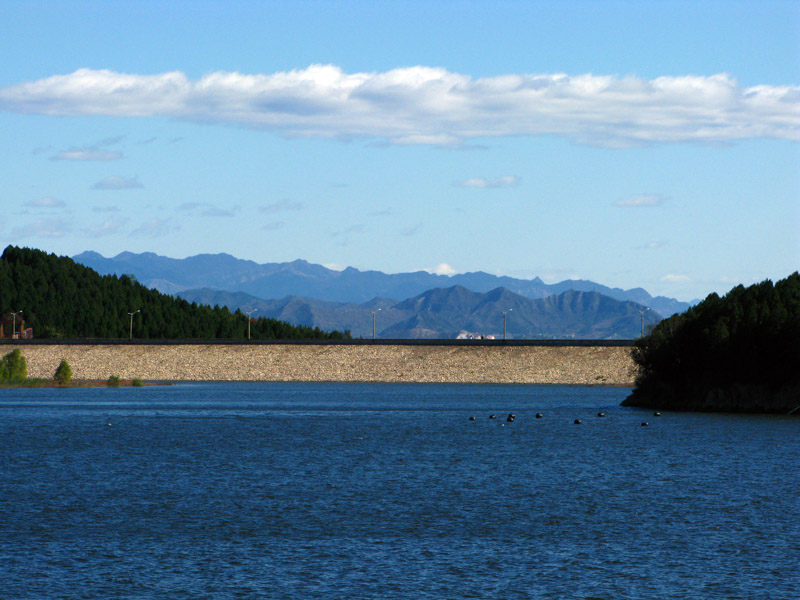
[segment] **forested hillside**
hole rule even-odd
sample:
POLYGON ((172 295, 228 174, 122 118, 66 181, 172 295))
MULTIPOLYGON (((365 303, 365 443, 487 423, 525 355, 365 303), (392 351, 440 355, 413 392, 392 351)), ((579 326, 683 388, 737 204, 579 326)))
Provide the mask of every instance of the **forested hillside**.
POLYGON ((698 305, 681 314, 675 315, 659 323, 649 335, 637 341, 634 358, 640 369, 636 388, 624 404, 682 410, 706 410, 740 412, 763 412, 786 413, 800 406, 800 274, 796 273, 774 284, 767 281, 748 287, 738 286, 721 298, 713 293, 698 305))
MULTIPOLYGON (((119 277, 112 275, 101 276, 91 269, 75 263, 72 259, 32 249, 8 246, 0 259, 0 312, 21 311, 27 327, 33 327, 34 337, 85 338, 128 338, 130 323, 129 313, 141 310, 133 316, 133 335, 137 338, 164 339, 193 338, 247 338, 247 316, 239 311, 232 313, 226 308, 202 306, 169 296, 147 288, 125 275, 119 277)), ((258 318, 251 322, 251 338, 259 339, 343 338, 349 333, 326 332, 316 328, 294 326, 274 319, 258 318)))

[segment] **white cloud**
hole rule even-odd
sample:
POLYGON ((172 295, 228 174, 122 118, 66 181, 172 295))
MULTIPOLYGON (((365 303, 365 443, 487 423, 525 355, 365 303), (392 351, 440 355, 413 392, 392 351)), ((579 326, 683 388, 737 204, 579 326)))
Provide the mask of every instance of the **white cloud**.
POLYGON ((82 230, 83 234, 87 236, 87 237, 98 238, 119 233, 125 223, 125 219, 107 219, 102 223, 82 230))
POLYGON ((454 135, 444 134, 436 134, 432 135, 420 134, 413 134, 393 138, 392 143, 399 145, 422 145, 449 146, 460 147, 462 140, 454 135))
POLYGON ((130 178, 119 176, 109 176, 93 185, 90 189, 99 190, 114 190, 137 189, 142 189, 144 186, 138 181, 138 177, 130 178))
MULTIPOLYGON (((551 268, 540 271, 538 276, 543 281, 549 284, 562 282, 568 280, 575 280, 588 279, 588 276, 570 268, 551 268)), ((501 273, 496 273, 497 275, 501 275, 501 273)))
POLYGON ((124 155, 120 152, 86 148, 71 148, 71 149, 60 152, 52 157, 52 160, 85 161, 107 161, 121 159, 124 155))
POLYGON ((229 209, 220 208, 212 205, 210 205, 201 212, 201 216, 210 217, 234 217, 239 207, 233 207, 229 209))
POLYGON ((686 283, 691 281, 690 277, 684 274, 675 274, 673 273, 662 276, 660 279, 661 282, 670 283, 686 283))
POLYGON ((451 276, 457 273, 457 272, 453 267, 445 263, 441 263, 433 268, 426 268, 422 269, 422 270, 432 274, 443 275, 451 276))
POLYGON ((209 203, 190 202, 186 202, 177 207, 179 211, 190 213, 204 217, 234 217, 240 208, 238 205, 228 208, 221 208, 209 203))
POLYGON ((106 138, 86 147, 73 147, 67 150, 62 151, 53 156, 50 160, 85 161, 106 161, 115 160, 123 158, 123 154, 117 151, 105 150, 102 148, 115 145, 122 141, 123 136, 116 136, 114 137, 106 138))
POLYGON ((409 237, 416 235, 422 227, 422 223, 419 223, 413 226, 407 227, 401 230, 401 235, 409 237))
POLYGON ((359 233, 363 232, 365 228, 363 224, 355 224, 348 227, 343 230, 334 232, 331 236, 336 237, 342 235, 346 236, 352 233, 359 233))
POLYGON ((660 206, 665 203, 665 198, 663 196, 656 194, 639 194, 637 195, 620 199, 614 202, 614 206, 629 207, 653 207, 660 206))
POLYGON ((339 239, 336 245, 343 246, 347 246, 350 244, 351 236, 354 234, 360 234, 365 230, 365 226, 362 224, 354 224, 342 230, 332 232, 330 237, 339 239))
POLYGON ((131 232, 129 237, 143 237, 154 238, 163 237, 179 230, 181 228, 174 225, 167 219, 152 218, 131 232))
POLYGON ((33 200, 25 203, 25 206, 37 208, 62 208, 66 206, 66 205, 63 201, 55 199, 51 197, 44 197, 36 200, 33 200))
POLYGON ((259 211, 265 213, 270 213, 299 210, 303 209, 303 205, 299 202, 287 200, 283 200, 259 207, 259 211))
POLYGON ((500 188, 517 186, 521 181, 520 177, 511 175, 513 176, 504 176, 491 180, 482 177, 470 178, 464 181, 454 182, 454 185, 458 187, 485 188, 500 188))
POLYGON ((326 263, 322 265, 330 270, 339 271, 344 271, 347 267, 339 264, 337 263, 326 263))
POLYGON ((12 231, 12 237, 21 238, 37 237, 57 238, 69 234, 72 230, 72 225, 70 222, 60 218, 50 219, 45 218, 37 220, 33 223, 14 228, 12 231))
POLYGON ((179 71, 154 75, 123 74, 107 70, 86 69, 0 88, 0 110, 27 114, 149 117, 162 116, 198 121, 237 123, 290 136, 338 138, 370 138, 400 144, 456 145, 472 139, 485 137, 557 135, 588 144, 615 147, 655 143, 684 142, 714 143, 753 138, 800 139, 800 85, 742 87, 728 73, 708 76, 664 76, 649 80, 631 76, 544 74, 513 74, 480 78, 419 65, 382 72, 344 73, 337 65, 313 65, 305 69, 269 74, 246 75, 234 72, 214 72, 193 81, 179 71))

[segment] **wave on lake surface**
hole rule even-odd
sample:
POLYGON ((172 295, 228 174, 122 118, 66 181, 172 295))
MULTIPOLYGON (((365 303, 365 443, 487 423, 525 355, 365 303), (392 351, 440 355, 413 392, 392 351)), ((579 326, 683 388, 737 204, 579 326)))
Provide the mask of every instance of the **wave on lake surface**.
POLYGON ((405 598, 791 598, 795 593, 800 531, 797 518, 798 420, 783 417, 654 412, 618 406, 628 388, 561 386, 371 384, 237 384, 218 383, 149 388, 55 390, 0 390, 0 555, 4 568, 2 598, 405 598))

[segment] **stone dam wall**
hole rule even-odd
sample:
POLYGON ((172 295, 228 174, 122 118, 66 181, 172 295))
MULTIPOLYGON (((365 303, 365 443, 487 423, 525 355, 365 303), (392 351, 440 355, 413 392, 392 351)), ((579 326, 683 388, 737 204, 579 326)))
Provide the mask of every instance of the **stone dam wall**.
POLYGON ((29 377, 51 378, 61 360, 65 359, 71 365, 75 379, 106 379, 113 374, 125 379, 139 378, 146 381, 259 381, 324 382, 410 382, 633 385, 636 370, 629 345, 484 345, 348 344, 214 344, 210 343, 174 344, 75 343, 63 344, 3 344, 0 349, 3 355, 18 346, 27 360, 29 377))

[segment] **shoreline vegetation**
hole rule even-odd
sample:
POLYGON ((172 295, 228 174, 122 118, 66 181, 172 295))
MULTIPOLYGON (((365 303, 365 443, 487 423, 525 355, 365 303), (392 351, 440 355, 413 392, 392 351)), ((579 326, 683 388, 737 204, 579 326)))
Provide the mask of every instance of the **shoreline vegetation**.
POLYGON ((123 379, 115 375, 111 375, 105 380, 73 380, 71 367, 66 360, 62 359, 55 371, 53 378, 29 378, 27 374, 27 360, 19 349, 15 349, 4 356, 0 361, 0 388, 75 388, 98 387, 137 387, 157 385, 172 385, 168 382, 161 383, 149 382, 145 383, 141 378, 123 379))
POLYGON ((32 378, 28 378, 23 380, 12 380, 0 381, 0 389, 9 388, 58 388, 62 389, 104 387, 136 387, 167 386, 172 385, 172 382, 159 382, 143 381, 136 379, 119 379, 118 385, 110 384, 108 380, 73 380, 68 383, 63 383, 52 379, 32 378))
POLYGON ((634 390, 621 405, 681 411, 748 413, 800 415, 800 273, 796 272, 775 284, 768 280, 748 287, 737 286, 722 298, 713 293, 695 307, 660 322, 644 337, 637 340, 632 356, 639 369, 634 390))

